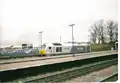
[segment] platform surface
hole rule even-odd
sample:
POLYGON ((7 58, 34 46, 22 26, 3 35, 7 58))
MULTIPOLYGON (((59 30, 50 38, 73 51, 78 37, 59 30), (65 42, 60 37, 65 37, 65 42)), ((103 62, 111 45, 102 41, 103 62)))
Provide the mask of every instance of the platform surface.
POLYGON ((18 69, 31 67, 38 66, 46 65, 58 63, 67 62, 71 61, 84 59, 96 57, 104 56, 114 54, 118 54, 118 52, 114 51, 104 51, 102 52, 95 52, 87 53, 79 54, 75 54, 75 57, 74 57, 71 55, 63 55, 59 56, 61 55, 57 56, 51 56, 53 57, 49 56, 45 57, 41 57, 41 60, 26 62, 15 63, 7 64, 1 64, 0 67, 0 71, 14 70, 18 69), (47 59, 42 59, 44 58, 49 58, 47 59), (67 56, 69 57, 64 57, 67 56))

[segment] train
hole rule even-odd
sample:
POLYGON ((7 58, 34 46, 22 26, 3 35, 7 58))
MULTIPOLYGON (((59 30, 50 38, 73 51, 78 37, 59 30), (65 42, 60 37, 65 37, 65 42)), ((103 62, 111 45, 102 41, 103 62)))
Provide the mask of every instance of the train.
POLYGON ((50 43, 52 44, 48 44, 44 45, 42 51, 41 49, 41 54, 44 55, 59 55, 66 54, 70 54, 75 53, 73 54, 83 53, 87 53, 91 51, 90 45, 88 44, 81 44, 83 45, 79 44, 73 44, 75 45, 70 44, 66 44, 54 43, 50 43))
POLYGON ((38 47, 36 48, 31 45, 28 45, 28 46, 25 44, 24 43, 20 49, 13 49, 10 51, 2 51, 1 54, 3 56, 22 56, 37 55, 41 56, 54 55, 59 55, 70 54, 75 53, 73 54, 83 53, 87 53, 91 51, 91 49, 90 44, 73 44, 75 45, 71 44, 67 44, 55 43, 47 43, 49 44, 44 44, 40 47, 38 47))

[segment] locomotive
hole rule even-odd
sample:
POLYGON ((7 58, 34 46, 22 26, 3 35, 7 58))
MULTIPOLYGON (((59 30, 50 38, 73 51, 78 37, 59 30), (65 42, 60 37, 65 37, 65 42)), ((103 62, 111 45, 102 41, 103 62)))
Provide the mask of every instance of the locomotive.
POLYGON ((54 43, 50 43, 52 44, 47 44, 43 45, 42 49, 40 53, 43 55, 58 55, 67 54, 76 53, 74 54, 82 53, 86 53, 91 51, 90 45, 88 44, 74 44, 74 46, 71 45, 73 44, 66 44, 54 43))

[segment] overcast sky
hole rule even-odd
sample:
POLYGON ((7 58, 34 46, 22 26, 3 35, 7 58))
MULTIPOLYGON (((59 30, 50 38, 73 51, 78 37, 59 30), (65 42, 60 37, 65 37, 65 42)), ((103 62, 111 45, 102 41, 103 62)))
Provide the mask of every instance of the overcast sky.
POLYGON ((88 41, 88 34, 89 36, 88 30, 93 23, 101 19, 110 20, 117 20, 117 0, 0 0, 0 9, 1 13, 0 18, 0 33, 1 37, 0 38, 1 44, 14 44, 27 43, 40 44, 40 36, 38 32, 41 31, 43 31, 43 42, 46 43, 56 42, 60 42, 60 35, 61 37, 62 42, 72 41, 71 40, 71 29, 68 25, 72 23, 74 23, 75 24, 74 29, 74 33, 75 41, 81 42, 82 41, 88 41))

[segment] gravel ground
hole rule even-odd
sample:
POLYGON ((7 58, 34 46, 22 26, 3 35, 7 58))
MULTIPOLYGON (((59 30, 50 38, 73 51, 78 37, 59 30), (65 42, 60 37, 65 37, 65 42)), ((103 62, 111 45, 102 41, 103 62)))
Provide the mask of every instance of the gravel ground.
MULTIPOLYGON (((15 83, 19 81, 23 82, 24 83, 26 81, 28 81, 34 79, 41 78, 49 76, 58 74, 66 72, 75 70, 86 67, 87 66, 94 65, 92 64, 87 64, 89 65, 84 65, 79 67, 75 67, 67 69, 62 69, 60 72, 59 70, 54 72, 45 73, 34 76, 30 76, 25 78, 20 78, 13 81, 10 82, 15 82, 15 83)), ((95 62, 95 64, 96 64, 96 63, 95 62)))
POLYGON ((109 76, 118 72, 118 65, 114 65, 112 66, 111 66, 107 68, 97 71, 93 72, 83 76, 75 78, 76 79, 72 79, 68 81, 62 83, 78 83, 82 82, 86 83, 91 82, 99 82, 105 78, 109 76))

